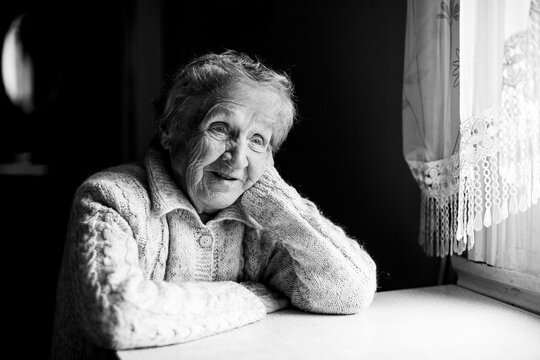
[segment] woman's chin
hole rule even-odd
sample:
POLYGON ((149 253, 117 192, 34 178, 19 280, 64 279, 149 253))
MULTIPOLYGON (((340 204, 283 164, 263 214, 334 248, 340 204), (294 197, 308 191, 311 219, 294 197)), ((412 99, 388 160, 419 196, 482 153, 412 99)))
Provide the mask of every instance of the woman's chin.
POLYGON ((242 187, 242 182, 239 180, 214 179, 211 183, 206 186, 211 189, 211 191, 220 193, 233 191, 233 192, 242 187))
MULTIPOLYGON (((209 210, 212 212, 216 212, 221 210, 232 205, 238 198, 242 194, 237 191, 220 191, 216 189, 213 189, 210 191, 207 190, 203 196, 199 196, 200 202, 204 204, 204 208, 209 210)), ((205 212, 210 212, 208 211, 202 211, 205 212)))
POLYGON ((206 193, 206 197, 210 199, 215 198, 220 198, 235 197, 235 199, 243 193, 243 189, 244 181, 237 179, 232 179, 228 180, 220 177, 214 176, 208 176, 203 179, 203 186, 201 190, 206 193))

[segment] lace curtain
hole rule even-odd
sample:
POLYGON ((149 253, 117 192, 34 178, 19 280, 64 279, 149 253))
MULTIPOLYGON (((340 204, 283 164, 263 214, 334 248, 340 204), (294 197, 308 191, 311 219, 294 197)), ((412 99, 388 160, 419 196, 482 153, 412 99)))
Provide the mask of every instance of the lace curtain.
MULTIPOLYGON (((535 204, 540 196, 540 51, 539 0, 468 0, 461 9, 458 1, 409 0, 408 5, 403 94, 403 121, 404 155, 421 190, 422 196, 420 239, 428 254, 440 256, 471 250, 475 240, 482 240, 482 246, 469 254, 475 259, 488 239, 492 239, 519 227, 514 218, 506 224, 500 224, 520 211, 525 211, 535 204)), ((528 219, 529 238, 534 236, 532 225, 538 222, 537 217, 528 219)), ((538 213, 530 209, 530 214, 520 217, 526 219, 538 213)), ((500 245, 494 240, 491 249, 500 245)))
POLYGON ((460 81, 459 68, 459 1, 408 0, 406 27, 403 94, 403 149, 405 158, 421 190, 421 219, 419 240, 428 254, 440 256, 454 251, 457 222, 458 191, 459 183, 459 160, 457 156, 459 127, 459 85, 460 81))
POLYGON ((460 129, 460 171, 457 239, 467 243, 469 247, 475 246, 468 253, 469 259, 485 262, 495 266, 531 274, 540 274, 540 158, 540 0, 534 0, 470 0, 463 3, 460 30, 465 35, 460 39, 462 54, 461 64, 460 129))

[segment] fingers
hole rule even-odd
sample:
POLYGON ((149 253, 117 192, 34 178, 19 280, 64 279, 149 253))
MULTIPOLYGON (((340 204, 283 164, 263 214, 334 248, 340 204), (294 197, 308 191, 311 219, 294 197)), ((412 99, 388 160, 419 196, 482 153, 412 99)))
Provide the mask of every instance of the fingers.
POLYGON ((271 148, 269 148, 267 152, 267 160, 268 166, 274 166, 274 159, 273 152, 271 148))

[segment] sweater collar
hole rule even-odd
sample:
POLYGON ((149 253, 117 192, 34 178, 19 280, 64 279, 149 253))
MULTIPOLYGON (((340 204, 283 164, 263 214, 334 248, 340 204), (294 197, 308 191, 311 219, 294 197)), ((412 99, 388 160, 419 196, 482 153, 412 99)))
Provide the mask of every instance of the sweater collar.
MULTIPOLYGON (((188 198, 175 183, 165 162, 166 154, 159 145, 153 144, 148 151, 144 163, 148 177, 149 190, 151 201, 151 210, 156 216, 160 217, 178 209, 187 211, 191 213, 199 220, 199 215, 188 198)), ((245 212, 238 201, 230 206, 218 212, 210 222, 214 222, 226 220, 232 220, 239 221, 250 227, 257 229, 262 229, 261 225, 251 216, 245 212)))

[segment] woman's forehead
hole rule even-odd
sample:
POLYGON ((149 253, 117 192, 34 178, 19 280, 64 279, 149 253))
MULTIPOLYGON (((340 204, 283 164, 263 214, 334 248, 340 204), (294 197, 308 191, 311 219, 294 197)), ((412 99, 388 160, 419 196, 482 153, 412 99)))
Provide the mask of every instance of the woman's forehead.
POLYGON ((250 121, 242 125, 250 124, 259 128, 264 128, 273 129, 277 122, 276 114, 260 110, 257 106, 253 106, 249 101, 242 104, 241 101, 237 101, 221 100, 214 104, 209 110, 202 123, 203 125, 221 116, 229 117, 231 120, 236 118, 237 115, 242 114, 248 114, 250 121))
POLYGON ((250 83, 238 82, 231 86, 226 92, 225 96, 218 101, 224 104, 233 104, 239 106, 249 107, 253 110, 261 112, 268 116, 276 116, 282 101, 276 90, 271 88, 268 86, 259 85, 255 83, 250 83))

